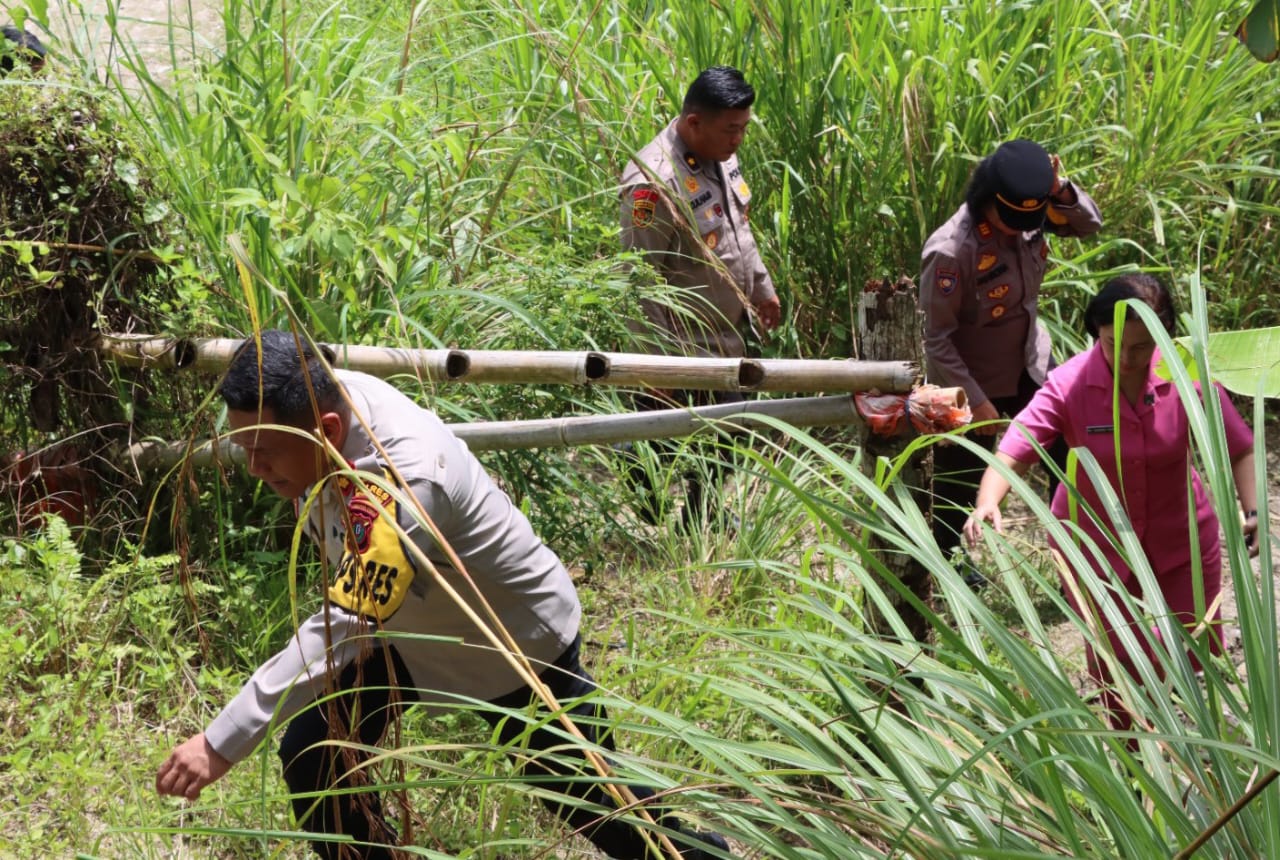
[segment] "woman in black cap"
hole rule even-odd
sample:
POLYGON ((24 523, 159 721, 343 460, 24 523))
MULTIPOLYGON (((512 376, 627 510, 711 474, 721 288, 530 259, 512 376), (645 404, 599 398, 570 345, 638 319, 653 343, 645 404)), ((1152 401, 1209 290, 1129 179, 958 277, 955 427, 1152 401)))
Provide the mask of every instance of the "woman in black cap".
MULTIPOLYGON (((925 348, 928 380, 938 385, 964 387, 976 424, 1019 413, 1042 383, 1051 364, 1049 335, 1037 319, 1037 301, 1050 254, 1046 233, 1075 237, 1096 233, 1103 223, 1097 205, 1088 195, 1060 175, 1058 159, 1032 140, 1018 139, 1004 143, 974 168, 961 208, 927 240, 923 251, 920 301, 925 317, 925 348)), ((934 539, 945 552, 958 545, 985 463, 960 445, 935 447, 934 539)), ((972 431, 989 448, 994 443, 997 425, 988 425, 972 431)), ((973 574, 970 581, 980 583, 981 577, 973 574)))

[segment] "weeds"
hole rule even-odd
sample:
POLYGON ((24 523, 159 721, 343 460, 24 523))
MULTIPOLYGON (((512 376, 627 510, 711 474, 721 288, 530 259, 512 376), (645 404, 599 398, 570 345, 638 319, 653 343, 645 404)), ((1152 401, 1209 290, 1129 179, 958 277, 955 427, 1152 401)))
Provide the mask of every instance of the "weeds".
MULTIPOLYGON (((703 65, 739 64, 761 94, 742 158, 756 193, 752 224, 783 297, 787 320, 767 351, 826 357, 851 354, 860 285, 870 276, 915 272, 921 240, 958 205, 971 164, 1000 140, 1023 134, 1043 141, 1102 205, 1108 234, 1088 247, 1057 242, 1042 309, 1064 354, 1079 346, 1077 317, 1095 283, 1134 265, 1168 273, 1196 300, 1193 335, 1202 344, 1209 327, 1275 323, 1275 261, 1265 241, 1275 218, 1277 88, 1227 37, 1238 10, 1140 2, 926 2, 910 6, 744 0, 707 6, 612 2, 354 4, 321 6, 226 0, 220 39, 167 27, 171 56, 194 44, 199 61, 162 77, 108 16, 117 66, 104 66, 87 28, 72 20, 58 53, 79 87, 106 87, 183 240, 164 261, 186 286, 169 310, 211 335, 278 323, 289 303, 320 339, 430 346, 573 348, 638 345, 627 328, 643 285, 614 247, 617 177, 624 162, 676 110, 684 86, 703 65), (227 247, 236 240, 261 277, 243 284, 227 247)), ((505 455, 488 460, 551 544, 582 571, 590 660, 627 750, 618 772, 672 790, 681 812, 727 831, 747 858, 1157 856, 1184 847, 1280 760, 1272 567, 1255 574, 1228 524, 1226 557, 1239 601, 1245 669, 1210 660, 1201 679, 1179 665, 1166 682, 1125 692, 1152 731, 1133 741, 1108 730, 1045 625, 1048 609, 1089 635, 1060 599, 1056 580, 1026 545, 995 545, 997 605, 967 589, 899 488, 869 481, 846 442, 779 425, 767 432, 695 445, 666 478, 725 452, 741 463, 721 502, 741 520, 737 530, 699 516, 689 530, 639 527, 613 451, 505 455), (866 606, 890 606, 885 566, 865 548, 872 533, 885 548, 919 557, 939 585, 928 643, 868 635, 866 606)), ((289 515, 235 478, 210 474, 158 497, 156 517, 186 502, 192 524, 185 569, 166 553, 127 549, 99 576, 87 576, 63 525, 6 544, 0 559, 0 656, 13 693, 1 709, 0 792, 20 801, 0 817, 0 855, 84 853, 104 857, 305 856, 288 820, 270 747, 190 807, 156 799, 150 782, 163 749, 208 722, 210 708, 291 631, 290 577, 306 602, 319 591, 308 567, 288 570, 289 515)), ((415 714, 388 759, 405 763, 423 856, 526 857, 576 853, 464 712, 437 721, 415 714)), ((621 398, 577 389, 449 390, 398 379, 451 420, 623 409, 621 398)), ((1270 789, 1209 844, 1212 857, 1262 857, 1280 810, 1270 789)), ((1209 415, 1196 437, 1206 475, 1229 475, 1209 415)), ((1053 521, 1024 487, 1027 510, 1044 529, 1053 521)))

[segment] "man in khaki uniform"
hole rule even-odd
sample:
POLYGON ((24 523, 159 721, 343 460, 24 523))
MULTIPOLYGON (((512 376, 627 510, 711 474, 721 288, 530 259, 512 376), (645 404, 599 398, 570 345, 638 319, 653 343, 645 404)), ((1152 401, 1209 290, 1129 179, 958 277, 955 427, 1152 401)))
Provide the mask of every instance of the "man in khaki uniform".
POLYGON ((780 305, 747 221, 751 192, 736 157, 750 119, 755 93, 738 70, 720 65, 703 71, 688 89, 681 114, 627 164, 621 183, 622 247, 640 251, 669 284, 688 290, 679 297, 686 315, 650 303, 644 308, 648 318, 670 341, 669 351, 740 358, 746 353, 742 332, 749 304, 765 329, 773 330, 780 322, 780 305))
MULTIPOLYGON (((755 93, 738 70, 722 65, 702 71, 687 90, 681 114, 634 157, 623 172, 620 196, 621 241, 624 248, 639 251, 666 282, 680 289, 670 306, 648 301, 642 306, 660 351, 699 356, 742 357, 747 353, 744 332, 752 312, 765 330, 774 330, 781 320, 780 304, 748 223, 751 192, 736 157, 751 116, 755 93)), ((738 392, 662 391, 636 397, 640 410, 743 401, 738 392)), ((696 476, 690 475, 685 511, 686 522, 702 505, 702 485, 696 476)), ((642 512, 655 523, 659 514, 652 497, 642 512)), ((652 483, 637 473, 636 477, 644 486, 652 483)))
MULTIPOLYGON (((1094 199, 1060 175, 1058 159, 1032 140, 1018 139, 1003 144, 976 166, 966 191, 966 202, 930 236, 923 250, 919 300, 924 311, 927 376, 934 384, 964 387, 976 423, 1018 414, 1044 381, 1051 362, 1049 335, 1038 319, 1038 297, 1048 265, 1048 234, 1077 238, 1098 232, 1103 222, 1094 199)), ((959 537, 986 463, 959 445, 935 448, 935 485, 934 538, 944 551, 960 543, 959 537)), ((979 442, 990 448, 998 428, 992 423, 975 429, 979 442)), ((1066 459, 1064 448, 1050 452, 1058 462, 1066 459)))

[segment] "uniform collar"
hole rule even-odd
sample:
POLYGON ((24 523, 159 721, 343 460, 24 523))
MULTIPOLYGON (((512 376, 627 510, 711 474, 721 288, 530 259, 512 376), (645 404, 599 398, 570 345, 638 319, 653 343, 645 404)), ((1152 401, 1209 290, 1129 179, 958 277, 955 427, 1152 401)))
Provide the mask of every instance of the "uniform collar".
POLYGON ((672 120, 667 129, 669 137, 667 149, 672 160, 682 165, 682 169, 692 174, 704 175, 719 181, 720 171, 716 169, 719 165, 726 176, 737 163, 736 155, 723 162, 718 162, 697 157, 676 130, 677 120, 672 120))
MULTIPOLYGON (((1104 389, 1108 398, 1114 385, 1114 377, 1107 364, 1099 343, 1095 343, 1088 354, 1084 375, 1086 385, 1091 388, 1104 389)), ((1161 378, 1155 374, 1154 369, 1160 358, 1158 349, 1152 359, 1152 369, 1148 374, 1145 384, 1143 394, 1138 403, 1132 406, 1134 412, 1141 415, 1149 411, 1156 402, 1166 397, 1172 382, 1161 378)))
POLYGON ((701 173, 704 162, 696 157, 690 148, 679 134, 677 130, 677 120, 673 120, 666 129, 668 140, 666 148, 672 161, 679 163, 686 172, 693 173, 701 173))
POLYGON ((985 218, 979 218, 972 221, 974 232, 980 243, 994 242, 1002 245, 1013 246, 1021 245, 1035 241, 1044 231, 1038 230, 1013 234, 1007 234, 999 230, 985 218))

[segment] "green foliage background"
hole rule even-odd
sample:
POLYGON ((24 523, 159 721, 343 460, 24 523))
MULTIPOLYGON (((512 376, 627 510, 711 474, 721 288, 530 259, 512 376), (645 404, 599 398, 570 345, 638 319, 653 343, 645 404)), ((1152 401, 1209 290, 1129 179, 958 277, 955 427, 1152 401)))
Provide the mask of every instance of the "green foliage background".
MULTIPOLYGON (((129 140, 179 242, 163 250, 180 286, 172 319, 190 333, 231 336, 287 321, 286 303, 319 340, 425 347, 628 349, 639 296, 663 294, 632 274, 616 245, 616 181, 625 160, 671 118, 692 75, 715 62, 739 65, 760 93, 742 158, 754 192, 753 225, 783 299, 785 325, 764 347, 768 355, 832 357, 851 354, 858 296, 865 278, 914 274, 923 238, 958 206, 971 165, 1002 139, 1027 135, 1060 154, 1068 175, 1098 199, 1107 225, 1095 241, 1056 241, 1042 308, 1064 355, 1083 345, 1078 318, 1089 292, 1118 269, 1156 270, 1176 285, 1197 328, 1255 328, 1280 322, 1270 235, 1276 214, 1276 71, 1253 61, 1230 37, 1249 4, 1134 0, 887 3, 747 0, 681 5, 636 0, 291 4, 269 0, 224 0, 222 33, 168 26, 166 64, 125 37, 127 6, 97 17, 75 2, 23 7, 65 37, 54 43, 56 78, 0 80, 6 88, 76 88, 92 95, 129 140)), ((1131 740, 1109 730, 1078 681, 1080 654, 1058 654, 1041 615, 1064 619, 1085 638, 1092 629, 1065 606, 1038 534, 988 548, 994 586, 978 597, 935 550, 903 486, 865 476, 850 441, 786 428, 722 444, 742 464, 722 501, 744 524, 731 535, 711 521, 682 532, 638 523, 611 451, 536 452, 487 461, 574 570, 587 607, 588 648, 624 740, 620 771, 681 792, 680 810, 723 829, 748 858, 1173 856, 1280 762, 1276 627, 1269 557, 1256 580, 1237 528, 1219 432, 1207 418, 1197 434, 1197 455, 1215 481, 1242 631, 1238 663, 1209 659, 1200 679, 1174 643, 1146 685, 1122 691, 1146 728, 1131 740), (863 612, 896 590, 881 558, 865 549, 871 536, 926 563, 940 588, 930 644, 871 634, 863 612)), ((166 476, 149 503, 152 531, 175 524, 180 554, 128 544, 97 579, 82 575, 74 544, 55 522, 39 536, 6 542, 0 562, 0 657, 16 695, 1 712, 0 789, 17 804, 0 822, 0 852, 20 856, 31 842, 92 856, 304 856, 288 822, 271 751, 244 763, 191 810, 155 799, 148 782, 168 746, 202 727, 245 671, 281 644, 317 589, 313 570, 288 565, 288 509, 234 473, 166 476), (84 785, 74 809, 57 802, 84 785), (104 702, 86 714, 65 703, 104 702)), ((467 713, 415 724, 389 759, 407 764, 422 856, 574 856, 580 849, 542 815, 506 767, 467 713)), ((400 380, 450 421, 621 410, 617 394, 561 388, 453 390, 400 380)), ((1206 857, 1266 857, 1280 807, 1272 787, 1211 842, 1206 857)), ((173 417, 175 438, 216 430, 216 408, 173 417)), ((1053 529, 1046 506, 1020 487, 1033 517, 1053 529)), ((703 445, 678 469, 716 451, 703 445)))

